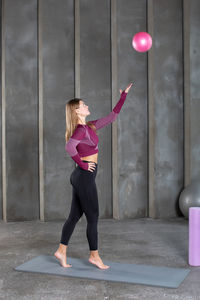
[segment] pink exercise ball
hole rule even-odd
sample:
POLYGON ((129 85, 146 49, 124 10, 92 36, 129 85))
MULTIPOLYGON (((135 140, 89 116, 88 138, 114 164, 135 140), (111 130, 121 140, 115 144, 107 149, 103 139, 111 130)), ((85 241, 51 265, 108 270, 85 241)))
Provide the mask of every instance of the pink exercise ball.
POLYGON ((150 35, 146 32, 140 32, 136 34, 135 34, 132 40, 132 45, 135 50, 139 52, 145 52, 149 50, 151 48, 152 44, 152 39, 150 35))

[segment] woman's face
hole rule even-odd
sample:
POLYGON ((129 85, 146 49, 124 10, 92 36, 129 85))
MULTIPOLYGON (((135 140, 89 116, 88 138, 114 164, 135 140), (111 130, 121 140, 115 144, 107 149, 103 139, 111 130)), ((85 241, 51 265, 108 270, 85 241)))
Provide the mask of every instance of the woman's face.
POLYGON ((90 114, 88 107, 84 102, 85 101, 80 100, 79 103, 79 107, 80 108, 76 109, 77 113, 81 115, 86 116, 90 114))

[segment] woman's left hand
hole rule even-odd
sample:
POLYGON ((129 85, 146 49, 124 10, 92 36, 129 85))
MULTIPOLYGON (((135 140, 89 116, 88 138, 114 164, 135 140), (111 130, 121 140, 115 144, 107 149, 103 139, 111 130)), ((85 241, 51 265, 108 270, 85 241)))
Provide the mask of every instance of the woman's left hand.
MULTIPOLYGON (((128 93, 133 84, 134 83, 130 83, 125 90, 126 93, 128 93)), ((120 93, 121 95, 122 91, 120 88, 120 93)))

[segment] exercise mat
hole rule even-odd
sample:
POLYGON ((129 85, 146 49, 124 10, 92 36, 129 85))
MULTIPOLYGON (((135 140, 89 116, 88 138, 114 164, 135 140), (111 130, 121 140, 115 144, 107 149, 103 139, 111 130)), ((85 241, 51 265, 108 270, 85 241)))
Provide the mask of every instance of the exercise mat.
POLYGON ((104 260, 104 264, 109 265, 111 268, 103 270, 98 268, 94 264, 89 263, 87 259, 80 259, 68 257, 67 259, 67 263, 73 266, 69 268, 65 268, 60 265, 60 263, 56 257, 47 255, 40 255, 18 266, 13 270, 19 271, 32 272, 50 274, 69 277, 73 277, 100 280, 105 280, 109 281, 131 283, 173 288, 177 288, 180 284, 183 281, 190 271, 190 269, 165 267, 148 265, 136 264, 123 263, 115 262, 104 260))

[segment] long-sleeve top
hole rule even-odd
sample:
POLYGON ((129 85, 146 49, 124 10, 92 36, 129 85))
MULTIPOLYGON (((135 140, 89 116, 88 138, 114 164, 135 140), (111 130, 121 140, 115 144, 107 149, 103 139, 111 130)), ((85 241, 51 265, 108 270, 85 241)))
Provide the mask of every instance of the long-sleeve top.
MULTIPOLYGON (((94 130, 87 125, 82 124, 78 124, 72 135, 66 143, 65 148, 65 149, 69 154, 74 161, 82 168, 86 170, 88 170, 88 163, 82 161, 80 157, 83 157, 88 156, 94 154, 98 152, 98 144, 99 140, 97 135, 94 130)), ((95 125, 96 129, 97 130, 98 130, 115 121, 123 105, 127 95, 128 94, 124 91, 123 91, 119 100, 111 112, 105 117, 90 121, 91 123, 95 125)))

